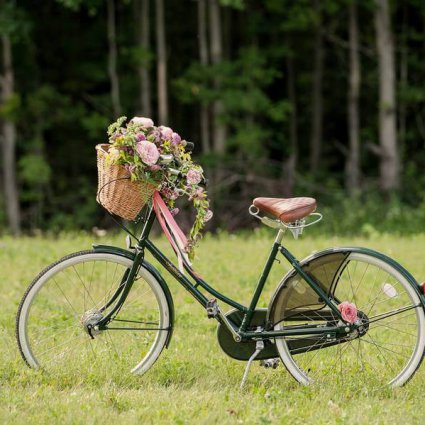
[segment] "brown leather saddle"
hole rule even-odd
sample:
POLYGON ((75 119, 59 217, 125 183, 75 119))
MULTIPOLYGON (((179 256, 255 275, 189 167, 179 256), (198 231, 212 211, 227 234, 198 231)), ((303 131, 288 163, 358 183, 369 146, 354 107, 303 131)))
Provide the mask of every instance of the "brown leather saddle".
POLYGON ((263 212, 269 214, 286 223, 291 223, 302 219, 315 211, 317 206, 316 200, 314 198, 306 197, 284 198, 270 198, 260 197, 253 200, 253 205, 263 212))

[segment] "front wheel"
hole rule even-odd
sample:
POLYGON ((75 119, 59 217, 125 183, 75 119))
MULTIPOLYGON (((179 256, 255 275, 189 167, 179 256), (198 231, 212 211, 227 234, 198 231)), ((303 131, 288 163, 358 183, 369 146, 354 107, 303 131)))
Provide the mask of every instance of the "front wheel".
MULTIPOLYGON (((357 388, 374 386, 380 387, 384 384, 394 387, 403 385, 412 377, 422 361, 425 345, 425 317, 422 303, 411 278, 386 257, 352 250, 342 250, 319 255, 302 263, 304 268, 337 304, 347 301, 356 305, 362 327, 343 338, 333 335, 306 335, 276 339, 276 347, 288 371, 300 383, 306 385, 317 383, 353 385, 357 388)), ((332 312, 298 274, 292 272, 281 284, 274 298, 270 317, 276 330, 280 330, 307 324, 315 324, 321 326, 338 325, 338 320, 332 312)))
POLYGON ((94 371, 107 373, 114 371, 120 375, 124 373, 142 373, 148 370, 158 358, 165 344, 171 327, 169 306, 162 287, 150 272, 141 266, 126 300, 122 307, 105 329, 87 331, 93 323, 109 309, 102 310, 115 292, 122 286, 129 269, 132 265, 132 260, 116 254, 88 251, 83 251, 68 256, 50 266, 41 272, 30 285, 19 306, 16 325, 16 332, 20 351, 25 361, 30 367, 53 371, 64 371, 78 374, 94 371))

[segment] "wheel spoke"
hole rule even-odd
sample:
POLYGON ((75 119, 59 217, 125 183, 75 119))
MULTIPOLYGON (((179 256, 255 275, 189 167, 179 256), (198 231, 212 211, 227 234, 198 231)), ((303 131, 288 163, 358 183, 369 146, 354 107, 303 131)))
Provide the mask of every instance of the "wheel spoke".
POLYGON ((97 365, 102 365, 103 370, 121 377, 121 372, 145 372, 155 361, 161 352, 170 329, 168 305, 163 289, 151 274, 141 267, 124 304, 120 306, 118 316, 110 324, 116 322, 119 326, 105 330, 98 330, 95 326, 102 314, 97 310, 103 305, 107 304, 121 283, 122 277, 132 266, 132 260, 113 254, 88 251, 66 257, 40 274, 33 283, 20 304, 18 316, 19 325, 17 329, 21 353, 28 363, 48 369, 54 367, 69 373, 90 370, 97 365), (91 326, 93 339, 84 331, 91 326), (107 367, 107 363, 116 364, 118 368, 107 367))
MULTIPOLYGON (((364 327, 348 335, 346 340, 332 342, 332 336, 325 338, 326 334, 308 337, 303 344, 303 337, 276 339, 276 346, 289 372, 301 383, 328 382, 332 384, 332 378, 344 382, 350 379, 362 379, 363 385, 378 386, 388 384, 395 386, 404 384, 419 366, 425 346, 425 317, 420 300, 413 286, 401 273, 385 260, 367 254, 357 253, 350 253, 343 265, 330 261, 331 267, 321 256, 317 257, 321 283, 331 291, 330 296, 340 302, 347 301, 355 304, 364 327), (389 286, 393 288, 390 293, 385 289, 389 286), (291 352, 289 346, 298 347, 291 352)), ((274 326, 276 330, 299 326, 307 326, 314 324, 325 326, 336 324, 338 320, 331 321, 331 314, 323 311, 308 311, 308 304, 313 299, 310 294, 302 294, 287 290, 278 293, 283 299, 275 298, 276 303, 283 310, 273 313, 281 321, 274 326), (291 309, 301 311, 289 321, 291 309)), ((315 259, 308 262, 308 272, 315 276, 315 259)))

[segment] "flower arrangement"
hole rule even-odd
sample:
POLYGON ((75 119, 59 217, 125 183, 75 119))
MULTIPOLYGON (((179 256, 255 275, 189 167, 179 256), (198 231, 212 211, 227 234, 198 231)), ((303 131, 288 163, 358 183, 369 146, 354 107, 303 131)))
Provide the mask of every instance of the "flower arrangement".
POLYGON ((209 208, 209 201, 205 189, 200 185, 204 180, 203 169, 192 161, 190 152, 186 148, 188 142, 184 140, 175 132, 171 128, 163 126, 156 127, 151 119, 142 117, 135 117, 126 123, 127 117, 123 116, 109 126, 108 133, 110 146, 107 159, 112 164, 124 166, 130 174, 132 181, 146 181, 156 186, 173 215, 178 214, 178 209, 174 208, 175 200, 182 196, 187 196, 194 206, 197 212, 195 220, 190 232, 188 245, 186 251, 192 259, 194 252, 194 247, 206 222, 212 218, 212 212, 209 208))

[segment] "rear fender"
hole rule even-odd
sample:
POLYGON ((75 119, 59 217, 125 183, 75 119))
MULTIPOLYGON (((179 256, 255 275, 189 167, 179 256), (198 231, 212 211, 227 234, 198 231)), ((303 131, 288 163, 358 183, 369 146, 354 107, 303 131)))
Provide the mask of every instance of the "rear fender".
MULTIPOLYGON (((341 266, 343 266, 344 260, 351 253, 355 253, 366 254, 384 261, 394 267, 412 286, 419 296, 422 306, 425 311, 425 297, 418 282, 415 279, 405 268, 391 258, 379 252, 365 248, 355 247, 337 247, 324 250, 313 254, 303 259, 300 263, 301 267, 314 269, 314 266, 330 261, 334 261, 339 257, 341 260, 341 266)), ((267 314, 267 323, 273 323, 274 310, 282 292, 290 279, 294 277, 297 273, 295 269, 291 269, 284 277, 279 284, 270 301, 267 314)))

